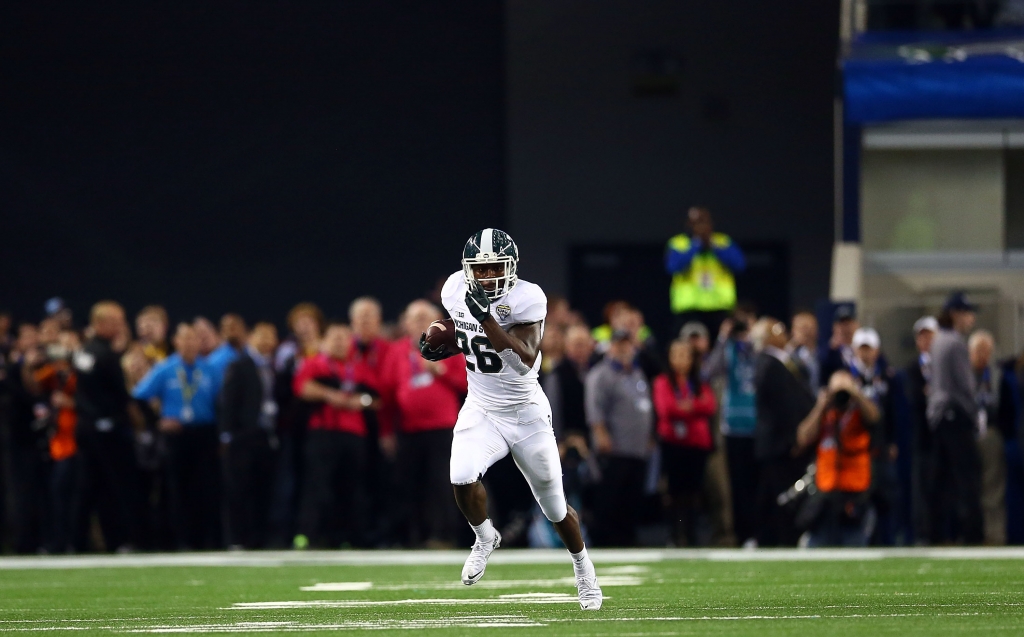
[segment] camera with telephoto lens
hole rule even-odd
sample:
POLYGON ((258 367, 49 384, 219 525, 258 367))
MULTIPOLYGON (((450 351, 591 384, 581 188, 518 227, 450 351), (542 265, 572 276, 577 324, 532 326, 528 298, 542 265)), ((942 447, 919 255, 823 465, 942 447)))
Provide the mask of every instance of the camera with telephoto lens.
POLYGON ((849 406, 852 396, 848 390, 837 390, 833 397, 833 403, 838 410, 846 410, 849 406))
POLYGON ((748 331, 749 333, 750 326, 746 321, 742 320, 734 319, 727 335, 727 338, 736 340, 741 339, 748 331))
POLYGON ((777 505, 781 507, 786 507, 818 492, 816 481, 816 463, 811 463, 807 468, 805 474, 785 491, 779 494, 776 498, 777 505))

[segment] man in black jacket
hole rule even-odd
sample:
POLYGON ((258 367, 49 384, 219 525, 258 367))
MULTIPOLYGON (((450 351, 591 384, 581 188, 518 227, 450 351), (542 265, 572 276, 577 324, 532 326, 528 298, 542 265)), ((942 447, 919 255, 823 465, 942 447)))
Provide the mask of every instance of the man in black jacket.
POLYGON ((541 382, 552 406, 552 423, 557 438, 561 441, 569 434, 588 436, 588 429, 585 412, 584 381, 591 367, 594 348, 594 343, 590 333, 584 326, 573 326, 567 330, 565 338, 565 356, 541 382))
POLYGON ((834 372, 840 370, 849 370, 853 362, 854 354, 852 346, 853 335, 860 326, 856 316, 855 306, 851 303, 843 303, 836 307, 833 318, 832 333, 828 348, 821 353, 819 382, 820 386, 827 386, 829 379, 834 372))
POLYGON ((278 342, 276 328, 270 323, 258 323, 248 338, 248 346, 241 349, 238 358, 227 367, 221 392, 219 420, 220 436, 224 451, 225 482, 227 498, 229 544, 244 548, 262 548, 267 542, 267 524, 277 440, 274 433, 278 409, 274 397, 273 355, 278 342))
POLYGON ((76 408, 78 416, 76 438, 83 460, 86 485, 86 502, 96 507, 107 549, 130 550, 137 541, 137 522, 134 518, 137 478, 134 451, 134 431, 129 409, 131 402, 120 362, 120 354, 111 343, 128 329, 123 308, 115 302, 104 301, 92 306, 90 322, 93 335, 73 357, 77 378, 76 408))
POLYGON ((755 377, 757 420, 755 431, 755 455, 759 464, 760 475, 757 500, 758 542, 760 546, 795 545, 798 538, 792 515, 777 504, 777 497, 791 486, 804 474, 808 464, 809 455, 799 452, 796 442, 797 429, 814 407, 815 399, 800 378, 798 366, 784 349, 789 340, 785 325, 776 319, 762 319, 767 330, 764 346, 755 363, 755 377))
POLYGON ((7 370, 6 389, 9 394, 7 432, 8 454, 11 504, 9 511, 14 551, 21 553, 34 553, 43 549, 47 536, 46 521, 49 454, 47 436, 50 405, 48 399, 33 391, 34 376, 46 360, 46 350, 39 344, 36 326, 24 325, 20 327, 12 362, 7 370))
POLYGON ((577 325, 567 328, 565 336, 565 356, 550 373, 543 377, 541 383, 551 405, 553 429, 558 442, 563 471, 563 487, 567 499, 577 511, 582 507, 585 485, 581 477, 580 466, 585 463, 596 465, 595 459, 589 455, 589 428, 587 424, 585 406, 585 381, 592 364, 595 345, 590 331, 584 326, 577 325))

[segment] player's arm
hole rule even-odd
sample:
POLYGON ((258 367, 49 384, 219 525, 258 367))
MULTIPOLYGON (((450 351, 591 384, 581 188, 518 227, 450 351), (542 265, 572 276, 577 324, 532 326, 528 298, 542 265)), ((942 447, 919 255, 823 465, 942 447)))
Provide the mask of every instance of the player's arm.
POLYGON ((538 357, 542 332, 542 323, 538 322, 514 325, 506 332, 492 316, 488 316, 481 324, 493 348, 506 363, 521 375, 528 373, 532 368, 538 357))

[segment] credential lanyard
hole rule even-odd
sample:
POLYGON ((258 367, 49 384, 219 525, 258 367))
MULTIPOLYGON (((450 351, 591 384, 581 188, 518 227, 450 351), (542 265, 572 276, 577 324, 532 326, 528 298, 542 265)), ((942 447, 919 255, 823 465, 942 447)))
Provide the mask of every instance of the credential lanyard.
POLYGON ((195 369, 192 374, 192 381, 188 382, 187 373, 183 364, 176 370, 180 386, 182 401, 181 417, 182 421, 187 423, 192 422, 195 416, 194 410, 192 406, 193 399, 197 392, 202 379, 202 373, 200 369, 195 369))
POLYGON ((342 382, 340 390, 349 392, 353 391, 356 385, 355 380, 355 372, 354 367, 351 362, 345 362, 343 374, 339 368, 338 364, 334 359, 329 359, 329 366, 333 374, 342 382))
MULTIPOLYGON (((694 399, 698 398, 699 391, 694 385, 691 380, 687 379, 686 384, 690 396, 694 399)), ((677 401, 682 401, 685 397, 682 391, 682 386, 678 386, 673 389, 677 401)))

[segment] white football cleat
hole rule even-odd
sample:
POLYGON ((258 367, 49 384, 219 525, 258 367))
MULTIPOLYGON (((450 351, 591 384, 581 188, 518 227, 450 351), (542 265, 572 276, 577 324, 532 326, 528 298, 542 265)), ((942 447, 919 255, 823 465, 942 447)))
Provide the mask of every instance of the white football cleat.
POLYGON ((577 573, 576 578, 576 583, 578 591, 578 597, 581 610, 601 610, 603 599, 603 595, 597 579, 596 572, 592 562, 587 558, 587 564, 583 573, 577 573))
POLYGON ((496 529, 494 532, 495 536, 493 542, 489 544, 484 544, 479 541, 475 542, 462 570, 462 582, 467 586, 472 585, 481 579, 484 574, 489 556, 496 549, 500 546, 501 536, 496 529))

